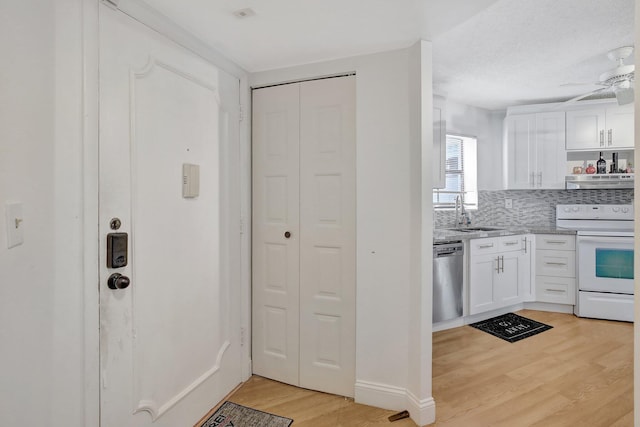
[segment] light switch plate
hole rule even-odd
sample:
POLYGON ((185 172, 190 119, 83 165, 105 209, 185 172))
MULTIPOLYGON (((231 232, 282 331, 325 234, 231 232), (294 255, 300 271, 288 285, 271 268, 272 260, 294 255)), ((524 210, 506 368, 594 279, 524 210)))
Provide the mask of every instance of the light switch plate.
POLYGON ((195 198, 199 196, 199 165, 185 163, 183 164, 182 179, 182 192, 183 198, 195 198))
POLYGON ((505 200, 505 208, 510 209, 514 206, 513 205, 512 199, 508 198, 506 199, 505 200))
POLYGON ((11 248, 23 244, 24 240, 23 233, 24 226, 22 210, 22 203, 18 202, 8 202, 5 206, 6 216, 7 238, 7 248, 11 248))

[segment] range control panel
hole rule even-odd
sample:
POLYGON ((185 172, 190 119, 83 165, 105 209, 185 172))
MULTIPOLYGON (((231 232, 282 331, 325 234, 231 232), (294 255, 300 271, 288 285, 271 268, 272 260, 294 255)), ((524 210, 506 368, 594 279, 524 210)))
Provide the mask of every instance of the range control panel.
POLYGON ((556 205, 556 218, 561 219, 614 220, 633 221, 634 217, 634 209, 632 204, 572 204, 568 205, 556 205))

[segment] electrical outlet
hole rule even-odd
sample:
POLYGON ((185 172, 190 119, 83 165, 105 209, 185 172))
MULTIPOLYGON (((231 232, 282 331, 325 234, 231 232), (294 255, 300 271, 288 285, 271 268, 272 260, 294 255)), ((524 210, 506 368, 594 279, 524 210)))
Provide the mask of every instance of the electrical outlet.
POLYGON ((509 209, 513 208, 513 206, 512 199, 507 198, 506 200, 505 198, 505 208, 509 209))

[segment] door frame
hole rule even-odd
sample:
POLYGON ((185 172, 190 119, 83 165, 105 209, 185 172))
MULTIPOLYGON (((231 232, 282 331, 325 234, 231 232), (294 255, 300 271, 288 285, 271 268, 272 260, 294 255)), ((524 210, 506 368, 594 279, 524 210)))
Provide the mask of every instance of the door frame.
POLYGON ((83 201, 82 212, 84 284, 83 299, 84 374, 83 411, 84 425, 100 425, 100 369, 99 264, 99 233, 98 226, 99 210, 98 199, 99 177, 98 173, 99 111, 99 6, 103 3, 128 15, 206 60, 219 69, 237 78, 240 83, 240 114, 238 155, 241 168, 240 177, 240 254, 241 266, 239 278, 240 282, 242 382, 251 377, 250 340, 250 300, 251 296, 250 281, 250 187, 251 179, 250 156, 250 124, 246 112, 250 103, 250 95, 247 72, 160 13, 138 0, 78 0, 80 27, 82 44, 78 52, 81 56, 82 74, 82 107, 83 117, 79 119, 82 127, 83 168, 81 172, 83 185, 82 193, 83 201))

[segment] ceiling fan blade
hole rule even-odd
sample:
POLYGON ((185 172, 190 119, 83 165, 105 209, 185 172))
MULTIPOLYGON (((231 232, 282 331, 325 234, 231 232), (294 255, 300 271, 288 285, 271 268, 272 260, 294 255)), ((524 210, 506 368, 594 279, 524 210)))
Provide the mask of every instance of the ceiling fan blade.
POLYGON ((605 84, 601 82, 570 82, 562 84, 561 83, 560 87, 565 87, 584 86, 604 86, 605 84))
POLYGON ((606 87, 605 88, 601 88, 581 95, 568 100, 560 104, 560 105, 564 107, 571 104, 588 97, 604 91, 610 88, 606 87))

